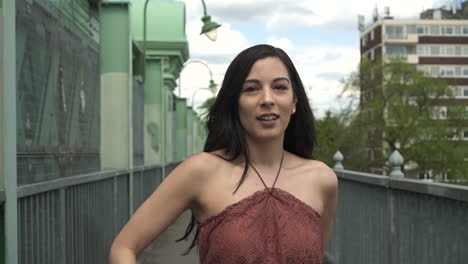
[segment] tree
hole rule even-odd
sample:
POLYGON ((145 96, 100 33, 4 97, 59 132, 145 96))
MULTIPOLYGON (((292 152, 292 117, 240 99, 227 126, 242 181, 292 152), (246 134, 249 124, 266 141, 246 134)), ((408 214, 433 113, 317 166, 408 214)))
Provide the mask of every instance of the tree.
POLYGON ((197 108, 202 112, 206 112, 214 103, 216 99, 216 97, 211 97, 209 98, 200 106, 197 108))
POLYGON ((351 91, 354 100, 358 99, 353 92, 360 91, 358 108, 351 123, 357 124, 346 129, 360 129, 362 134, 368 136, 367 149, 376 164, 385 164, 390 153, 398 149, 405 159, 405 164, 407 169, 425 173, 430 171, 437 174, 447 174, 451 177, 468 177, 468 162, 464 161, 464 149, 468 146, 460 141, 460 137, 453 137, 468 127, 464 109, 459 106, 448 107, 454 113, 445 115, 439 111, 439 105, 450 96, 450 90, 446 82, 441 79, 427 77, 417 70, 416 66, 397 60, 384 63, 380 61, 374 62, 363 60, 359 66, 359 71, 350 75, 345 82, 345 91, 351 91))

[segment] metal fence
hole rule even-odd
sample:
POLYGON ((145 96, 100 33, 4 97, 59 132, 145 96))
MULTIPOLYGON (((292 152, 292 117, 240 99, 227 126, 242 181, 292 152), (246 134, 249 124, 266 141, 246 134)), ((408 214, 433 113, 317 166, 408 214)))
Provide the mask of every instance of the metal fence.
MULTIPOLYGON (((118 170, 84 175, 23 186, 18 189, 18 216, 19 264, 41 263, 106 263, 111 244, 116 235, 129 219, 129 170, 118 170)), ((134 203, 135 209, 154 191, 161 181, 161 167, 142 167, 134 170, 134 203)), ((170 173, 177 164, 171 164, 166 167, 166 172, 170 173)))
POLYGON ((339 201, 332 234, 327 251, 331 263, 377 263, 381 264, 428 263, 466 264, 468 257, 468 187, 455 185, 434 183, 362 173, 344 170, 336 170, 339 180, 339 201))

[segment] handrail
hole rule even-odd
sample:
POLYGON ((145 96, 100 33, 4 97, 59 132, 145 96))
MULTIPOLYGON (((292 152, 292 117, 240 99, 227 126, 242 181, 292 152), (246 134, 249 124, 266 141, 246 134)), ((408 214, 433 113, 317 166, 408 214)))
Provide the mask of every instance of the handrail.
POLYGON ((396 178, 385 176, 367 173, 345 170, 335 170, 335 171, 339 179, 364 183, 372 185, 380 186, 385 188, 394 189, 419 193, 462 201, 468 202, 468 186, 424 181, 405 178, 396 178))

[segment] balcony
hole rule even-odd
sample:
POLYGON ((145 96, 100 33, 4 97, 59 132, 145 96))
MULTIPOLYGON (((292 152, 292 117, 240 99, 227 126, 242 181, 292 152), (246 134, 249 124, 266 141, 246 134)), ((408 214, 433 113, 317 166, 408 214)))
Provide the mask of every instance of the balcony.
POLYGON ((419 36, 416 34, 384 34, 383 41, 385 43, 397 43, 401 44, 410 43, 418 43, 419 39, 419 36))

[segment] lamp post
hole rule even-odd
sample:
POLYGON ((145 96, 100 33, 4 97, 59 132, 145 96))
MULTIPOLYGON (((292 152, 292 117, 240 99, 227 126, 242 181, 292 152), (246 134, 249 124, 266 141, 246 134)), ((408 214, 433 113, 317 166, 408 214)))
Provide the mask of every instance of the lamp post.
MULTIPOLYGON (((185 67, 190 64, 194 63, 198 63, 204 65, 207 69, 209 73, 210 77, 210 82, 208 87, 211 89, 213 94, 217 93, 216 92, 215 90, 217 86, 213 79, 213 75, 211 70, 207 63, 201 60, 193 59, 194 60, 190 60, 185 63, 184 64, 181 71, 182 72, 185 67)), ((178 82, 178 96, 181 97, 181 74, 180 74, 178 82)))
MULTIPOLYGON (((202 0, 202 2, 204 10, 204 15, 202 18, 203 24, 204 22, 200 35, 205 34, 210 40, 215 41, 216 41, 217 37, 217 29, 222 25, 210 20, 212 19, 210 18, 212 17, 207 14, 207 9, 204 0, 202 0)), ((146 73, 145 69, 146 63, 145 64, 146 56, 146 50, 147 42, 146 44, 147 36, 147 32, 146 28, 147 20, 147 8, 149 1, 150 0, 146 0, 144 5, 143 14, 143 78, 145 78, 146 73)))

